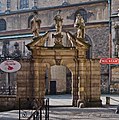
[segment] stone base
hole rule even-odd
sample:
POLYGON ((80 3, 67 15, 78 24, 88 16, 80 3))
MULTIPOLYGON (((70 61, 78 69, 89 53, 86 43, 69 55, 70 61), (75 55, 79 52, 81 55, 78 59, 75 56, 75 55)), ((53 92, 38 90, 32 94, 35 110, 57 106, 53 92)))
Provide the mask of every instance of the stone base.
POLYGON ((100 101, 87 101, 85 104, 86 107, 101 107, 102 105, 102 100, 98 100, 100 101))
POLYGON ((4 111, 9 110, 20 109, 18 108, 23 109, 34 109, 34 107, 42 106, 44 103, 44 99, 30 98, 20 98, 20 99, 15 96, 0 96, 0 111, 4 111))
POLYGON ((78 100, 77 103, 77 107, 83 108, 84 107, 101 107, 102 105, 102 100, 96 101, 84 101, 78 100))
POLYGON ((72 100, 72 105, 73 107, 77 107, 77 100, 72 100))
POLYGON ((13 95, 9 96, 5 95, 4 96, 0 96, 0 111, 4 111, 14 109, 16 108, 16 96, 11 96, 13 95))

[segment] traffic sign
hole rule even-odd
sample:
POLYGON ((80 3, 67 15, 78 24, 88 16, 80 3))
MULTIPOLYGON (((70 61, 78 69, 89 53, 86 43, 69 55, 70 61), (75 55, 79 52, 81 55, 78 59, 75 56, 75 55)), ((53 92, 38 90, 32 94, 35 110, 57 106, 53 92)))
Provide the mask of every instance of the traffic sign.
POLYGON ((101 64, 119 64, 119 59, 117 58, 101 58, 100 61, 101 64))
POLYGON ((18 62, 14 60, 7 60, 5 61, 0 64, 0 69, 5 72, 10 73, 18 71, 21 67, 21 64, 18 62))

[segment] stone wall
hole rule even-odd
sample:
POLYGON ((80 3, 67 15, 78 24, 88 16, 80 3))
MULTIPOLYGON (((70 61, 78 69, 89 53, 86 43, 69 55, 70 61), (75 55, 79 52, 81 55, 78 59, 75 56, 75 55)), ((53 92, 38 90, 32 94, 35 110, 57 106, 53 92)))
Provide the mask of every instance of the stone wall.
POLYGON ((66 67, 64 66, 54 66, 52 67, 51 68, 51 81, 56 81, 56 92, 59 93, 66 93, 66 67))
POLYGON ((86 86, 86 98, 85 98, 87 102, 87 106, 101 106, 102 104, 100 97, 101 94, 100 81, 101 83, 100 78, 101 80, 100 75, 100 67, 99 60, 92 60, 94 59, 87 61, 86 66, 86 84, 85 82, 86 86))
POLYGON ((34 74, 33 69, 33 60, 32 62, 29 60, 23 60, 21 61, 20 62, 22 67, 21 68, 17 73, 17 98, 29 98, 33 97, 33 91, 34 93, 33 84, 33 76, 34 78, 33 72, 34 74))
MULTIPOLYGON (((54 0, 50 1, 51 0, 38 0, 38 3, 37 1, 36 5, 38 8, 47 7, 57 6, 70 4, 74 4, 86 2, 93 2, 94 1, 95 3, 95 0, 90 0, 92 1, 88 0, 64 0, 66 1, 60 0, 56 0, 58 1, 54 0)), ((21 10, 20 7, 20 0, 12 0, 11 2, 11 6, 8 10, 7 7, 7 3, 6 5, 7 1, 8 0, 1 0, 2 5, 1 9, 3 12, 7 10, 16 11, 17 10, 21 10)), ((28 4, 29 6, 30 7, 26 8, 26 10, 31 9, 34 7, 34 1, 33 0, 29 0, 28 4)))
MULTIPOLYGON (((95 60, 95 58, 100 60, 102 58, 108 58, 109 56, 109 46, 108 48, 109 44, 109 29, 107 25, 106 24, 101 26, 102 25, 97 24, 99 25, 96 25, 92 27, 90 26, 86 31, 90 38, 92 43, 91 46, 92 58, 94 58, 95 60)), ((108 91, 108 78, 109 80, 108 76, 109 72, 108 74, 108 65, 101 65, 101 89, 102 93, 107 93, 108 91)))
MULTIPOLYGON (((87 22, 91 22, 98 21, 107 20, 108 16, 107 17, 108 13, 106 4, 99 3, 99 4, 84 5, 65 7, 67 8, 63 7, 60 7, 61 13, 62 18, 63 16, 63 25, 69 25, 74 23, 75 15, 75 13, 83 7, 84 11, 85 10, 88 17, 87 18, 87 22)), ((16 14, 12 13, 14 14, 9 14, 9 12, 6 16, 6 14, 2 14, 0 17, 1 20, 2 18, 6 20, 7 24, 7 31, 15 30, 28 29, 28 18, 32 15, 33 15, 32 11, 27 11, 29 12, 25 11, 23 12, 17 11, 16 14)), ((41 22, 41 27, 50 27, 52 28, 54 24, 54 20, 53 20, 55 15, 57 14, 59 9, 51 7, 52 8, 47 8, 47 10, 43 9, 37 11, 39 11, 39 18, 41 19, 42 23, 41 22)), ((48 3, 47 1, 46 3, 48 3)))
POLYGON ((119 94, 119 66, 113 66, 112 69, 111 73, 112 71, 112 78, 110 88, 110 93, 114 94, 113 93, 119 94))
POLYGON ((5 96, 0 96, 0 111, 9 110, 18 108, 18 104, 16 104, 16 96, 11 96, 13 95, 9 96, 6 95, 7 96, 3 95, 5 96))

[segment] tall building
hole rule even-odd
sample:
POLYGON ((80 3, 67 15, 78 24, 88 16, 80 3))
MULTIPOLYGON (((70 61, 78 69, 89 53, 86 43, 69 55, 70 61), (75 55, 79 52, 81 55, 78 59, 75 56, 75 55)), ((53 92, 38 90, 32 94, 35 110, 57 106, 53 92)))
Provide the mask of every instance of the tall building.
MULTIPOLYGON (((74 21, 77 14, 80 14, 83 18, 85 22, 86 26, 86 33, 85 38, 87 42, 91 45, 90 49, 87 52, 87 58, 99 59, 103 58, 107 58, 111 57, 110 54, 110 48, 112 50, 112 55, 115 53, 115 47, 113 41, 111 41, 113 46, 112 45, 112 49, 110 47, 110 29, 112 29, 111 34, 115 34, 115 30, 110 27, 111 19, 110 15, 116 12, 118 12, 118 8, 119 2, 118 0, 112 0, 112 4, 111 5, 111 0, 1 0, 0 3, 0 51, 1 59, 6 56, 7 57, 11 57, 11 56, 15 58, 20 57, 30 57, 30 53, 25 46, 28 43, 32 41, 33 36, 31 32, 31 25, 30 20, 32 19, 34 10, 38 11, 39 18, 41 19, 41 29, 40 34, 42 34, 46 31, 51 30, 49 31, 54 32, 55 27, 54 24, 54 16, 60 12, 61 17, 62 15, 63 21, 63 30, 65 31, 69 30, 73 33, 75 34, 76 33, 76 29, 74 27, 74 21), (16 48, 18 51, 18 53, 16 53, 16 48), (110 13, 111 10, 111 14, 110 13)), ((102 84, 101 85, 101 89, 103 93, 107 93, 109 91, 111 79, 110 75, 109 75, 111 68, 109 65, 101 65, 101 80, 102 84)), ((4 73, 1 72, 1 76, 0 80, 2 83, 2 79, 6 80, 4 73)), ((47 45, 52 46, 53 42, 54 41, 48 41, 47 45)), ((3 83, 1 87, 5 86, 4 85, 3 83)), ((67 41, 65 41, 65 44, 67 44, 67 41)), ((11 74, 11 78, 13 77, 11 74)))

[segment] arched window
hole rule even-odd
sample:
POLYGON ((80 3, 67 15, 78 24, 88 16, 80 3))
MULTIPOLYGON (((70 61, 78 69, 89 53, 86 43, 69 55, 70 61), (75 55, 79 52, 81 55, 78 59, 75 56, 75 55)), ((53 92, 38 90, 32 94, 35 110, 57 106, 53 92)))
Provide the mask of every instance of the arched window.
POLYGON ((88 59, 92 58, 92 42, 89 36, 87 35, 85 35, 85 40, 87 43, 91 45, 89 49, 87 50, 86 55, 87 60, 88 59))
POLYGON ((32 27, 31 26, 31 22, 30 24, 32 17, 33 19, 33 15, 31 15, 30 17, 29 15, 28 22, 28 28, 32 27))
POLYGON ((75 17, 76 19, 76 15, 79 14, 83 17, 84 21, 87 22, 87 11, 84 9, 80 9, 75 12, 75 17))
POLYGON ((0 31, 6 30, 6 21, 4 19, 0 19, 0 31))
POLYGON ((28 8, 29 6, 29 1, 27 0, 20 0, 20 9, 28 8))

